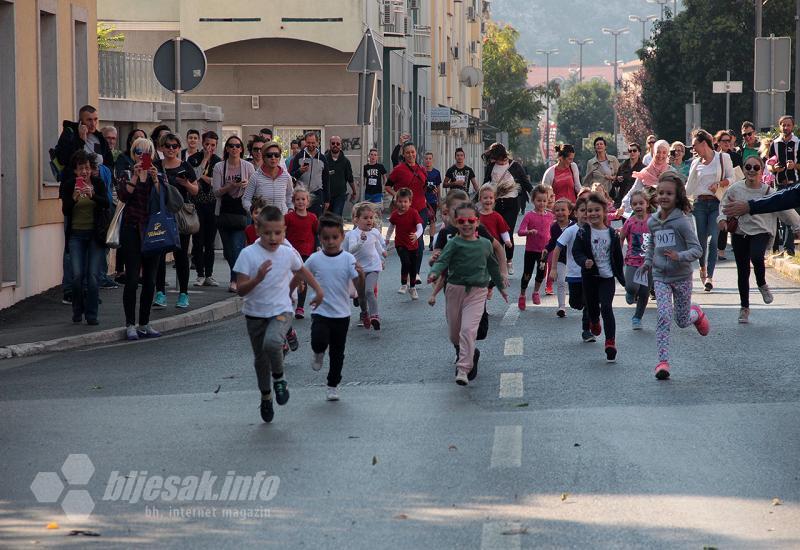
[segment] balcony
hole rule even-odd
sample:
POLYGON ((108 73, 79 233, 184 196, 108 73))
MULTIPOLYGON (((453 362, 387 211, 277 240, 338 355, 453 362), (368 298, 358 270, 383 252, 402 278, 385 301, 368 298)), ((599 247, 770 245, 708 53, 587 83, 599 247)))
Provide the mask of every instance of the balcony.
POLYGON ((415 25, 413 27, 413 51, 415 59, 414 62, 416 66, 429 67, 431 66, 431 26, 415 25))
POLYGON ((104 99, 122 99, 161 102, 168 102, 174 99, 173 94, 161 86, 154 74, 152 66, 153 62, 153 55, 113 51, 99 51, 99 96, 104 99))

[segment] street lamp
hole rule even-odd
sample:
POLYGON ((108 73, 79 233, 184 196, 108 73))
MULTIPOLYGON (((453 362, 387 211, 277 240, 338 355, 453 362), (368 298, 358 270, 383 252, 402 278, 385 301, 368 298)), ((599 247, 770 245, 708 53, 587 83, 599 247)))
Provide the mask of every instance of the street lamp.
POLYGON ((582 82, 582 49, 584 45, 590 44, 594 43, 593 39, 589 38, 583 39, 570 38, 568 43, 579 46, 579 83, 582 82))
POLYGON ((646 44, 646 26, 647 22, 653 21, 658 19, 658 16, 654 15, 644 16, 633 15, 629 15, 629 20, 632 22, 640 22, 642 26, 642 48, 644 48, 646 44))
POLYGON ((549 76, 549 61, 550 55, 557 55, 560 51, 554 48, 545 50, 541 49, 536 50, 537 55, 538 54, 546 55, 546 126, 545 130, 546 136, 546 154, 545 163, 549 163, 550 155, 550 129, 549 125, 550 119, 550 100, 549 85, 550 81, 549 76))
MULTIPOLYGON (((602 28, 602 33, 614 36, 614 54, 613 59, 616 61, 618 58, 618 39, 620 35, 628 33, 629 29, 627 27, 623 28, 617 29, 602 28)), ((618 83, 618 67, 619 63, 615 62, 614 65, 614 72, 613 76, 614 80, 613 87, 613 93, 615 100, 616 98, 618 83)), ((616 109, 614 109, 614 115, 613 120, 614 126, 613 133, 615 146, 617 141, 618 123, 616 109)))
POLYGON ((661 17, 660 17, 663 22, 664 16, 664 5, 670 2, 670 0, 647 0, 648 3, 656 4, 660 5, 661 17))

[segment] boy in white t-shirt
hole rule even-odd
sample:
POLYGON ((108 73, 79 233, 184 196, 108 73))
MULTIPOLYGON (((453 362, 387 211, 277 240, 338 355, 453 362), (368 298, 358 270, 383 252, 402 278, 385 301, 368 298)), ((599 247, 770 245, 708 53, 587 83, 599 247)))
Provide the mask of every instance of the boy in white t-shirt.
POLYGON ((328 350, 330 363, 327 381, 327 401, 339 401, 338 386, 341 381, 344 353, 351 312, 349 287, 351 281, 359 291, 360 306, 365 310, 364 283, 364 273, 353 255, 342 250, 344 231, 342 218, 334 214, 326 213, 319 218, 319 239, 322 250, 314 253, 306 261, 305 265, 314 280, 318 280, 324 292, 324 299, 312 315, 311 345, 314 356, 311 367, 316 371, 321 369, 325 351, 328 350))
POLYGON ((289 393, 283 371, 284 346, 286 335, 293 317, 293 307, 290 294, 290 283, 296 275, 314 289, 316 294, 310 305, 316 307, 323 303, 324 291, 304 265, 299 255, 292 247, 282 246, 285 236, 284 216, 277 207, 265 206, 257 218, 257 228, 260 238, 241 252, 233 268, 237 276, 238 294, 244 298, 243 310, 254 355, 254 364, 261 394, 261 417, 266 422, 271 422, 274 415, 270 383, 272 377, 277 404, 283 405, 289 400, 289 393))

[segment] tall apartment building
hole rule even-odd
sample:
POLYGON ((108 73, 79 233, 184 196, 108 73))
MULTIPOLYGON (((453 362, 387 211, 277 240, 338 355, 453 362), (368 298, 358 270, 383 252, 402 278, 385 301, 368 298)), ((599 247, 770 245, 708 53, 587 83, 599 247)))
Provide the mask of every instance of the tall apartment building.
POLYGON ((78 107, 88 103, 97 105, 97 51, 95 31, 97 0, 0 0, 0 184, 0 309, 60 284, 64 236, 61 206, 58 196, 58 185, 49 167, 48 149, 56 144, 63 119, 76 120, 78 107))
POLYGON ((324 147, 333 134, 342 137, 346 153, 356 167, 364 150, 377 146, 385 164, 401 133, 410 132, 421 150, 433 149, 443 167, 450 163, 456 146, 466 146, 475 165, 482 150, 480 135, 481 91, 481 22, 488 13, 488 2, 469 0, 273 0, 269 2, 202 0, 98 0, 98 17, 125 34, 125 51, 151 55, 163 40, 177 35, 194 41, 204 50, 209 67, 202 84, 184 96, 187 102, 220 107, 223 114, 222 133, 244 136, 270 126, 284 143, 310 129, 321 133, 324 147), (382 72, 377 75, 377 92, 372 121, 365 131, 357 124, 358 74, 345 70, 367 27, 373 31, 382 60, 382 72), (432 107, 453 109, 448 129, 430 131, 430 116, 432 107))

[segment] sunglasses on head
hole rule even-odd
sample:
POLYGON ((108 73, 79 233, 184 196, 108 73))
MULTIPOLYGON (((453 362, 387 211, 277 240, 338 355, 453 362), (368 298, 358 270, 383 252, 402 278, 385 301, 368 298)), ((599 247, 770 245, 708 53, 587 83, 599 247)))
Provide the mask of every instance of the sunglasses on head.
POLYGON ((263 155, 267 158, 279 158, 281 157, 281 153, 279 152, 268 152, 263 155))
POLYGON ((180 144, 176 143, 166 143, 164 146, 165 149, 168 149, 175 150, 180 148, 180 144))
POLYGON ((476 217, 458 217, 456 220, 457 224, 468 224, 466 223, 472 224, 476 223, 479 219, 476 217))
POLYGON ((747 171, 751 171, 755 172, 760 170, 761 168, 760 164, 746 164, 742 167, 747 171))

